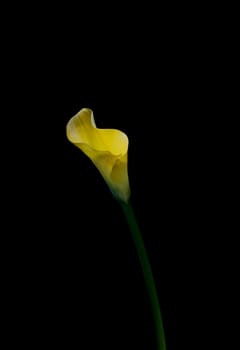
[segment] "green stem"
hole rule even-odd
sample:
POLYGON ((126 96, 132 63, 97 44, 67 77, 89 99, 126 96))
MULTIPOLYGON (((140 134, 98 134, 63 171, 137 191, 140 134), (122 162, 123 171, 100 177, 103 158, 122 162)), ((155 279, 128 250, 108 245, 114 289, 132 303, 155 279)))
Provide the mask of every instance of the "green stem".
POLYGON ((158 350, 166 350, 166 345, 163 325, 159 303, 155 284, 151 268, 148 257, 138 224, 133 210, 129 201, 127 204, 121 203, 122 208, 129 226, 135 245, 140 261, 146 286, 148 293, 151 305, 155 326, 156 333, 157 347, 158 350))

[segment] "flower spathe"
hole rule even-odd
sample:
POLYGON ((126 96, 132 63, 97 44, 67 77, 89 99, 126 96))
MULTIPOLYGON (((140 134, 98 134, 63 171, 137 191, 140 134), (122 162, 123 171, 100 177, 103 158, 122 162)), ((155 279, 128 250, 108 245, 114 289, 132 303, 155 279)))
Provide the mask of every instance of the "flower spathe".
POLYGON ((130 192, 127 167, 128 157, 128 138, 126 134, 116 129, 101 129, 97 128, 95 122, 92 109, 83 108, 74 116, 70 119, 67 125, 67 136, 68 140, 85 153, 89 157, 100 172, 116 199, 120 200, 127 203, 130 196, 130 192))

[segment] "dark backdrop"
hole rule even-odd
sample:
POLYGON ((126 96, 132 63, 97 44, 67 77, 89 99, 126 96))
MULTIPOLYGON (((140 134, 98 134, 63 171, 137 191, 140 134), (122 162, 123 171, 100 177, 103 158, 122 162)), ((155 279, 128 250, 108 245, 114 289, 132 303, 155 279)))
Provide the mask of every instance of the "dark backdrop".
POLYGON ((7 130, 12 156, 12 190, 8 206, 17 219, 8 221, 10 236, 8 263, 12 269, 8 277, 14 287, 9 287, 10 323, 20 330, 9 338, 34 349, 39 344, 66 348, 143 349, 155 349, 152 318, 139 263, 131 237, 118 203, 114 200, 100 175, 86 156, 66 139, 65 128, 69 119, 84 106, 94 110, 96 125, 102 128, 118 128, 129 136, 129 176, 132 193, 131 199, 147 249, 156 281, 169 350, 187 347, 193 348, 202 341, 200 318, 206 312, 203 300, 209 291, 206 267, 214 240, 209 234, 212 227, 209 218, 213 213, 214 179, 210 173, 214 158, 209 148, 212 127, 210 102, 215 98, 211 90, 214 69, 207 75, 212 64, 208 41, 203 42, 203 26, 196 25, 198 18, 195 12, 189 17, 178 9, 156 11, 143 8, 140 13, 118 9, 110 15, 92 17, 90 10, 68 13, 63 9, 43 11, 44 16, 28 18, 28 24, 15 29, 11 43, 16 55, 11 64, 7 88, 11 93, 11 112, 7 130))

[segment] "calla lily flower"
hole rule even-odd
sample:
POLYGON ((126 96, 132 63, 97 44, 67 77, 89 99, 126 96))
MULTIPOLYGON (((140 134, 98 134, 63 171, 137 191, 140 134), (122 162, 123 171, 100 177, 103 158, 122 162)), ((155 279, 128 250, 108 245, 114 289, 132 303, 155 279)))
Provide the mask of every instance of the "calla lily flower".
POLYGON ((112 129, 101 129, 97 128, 95 122, 92 109, 83 108, 74 116, 70 119, 67 125, 67 139, 88 156, 97 168, 103 177, 115 198, 126 203, 128 202, 130 195, 130 191, 127 166, 128 160, 128 138, 126 134, 118 130, 112 129))

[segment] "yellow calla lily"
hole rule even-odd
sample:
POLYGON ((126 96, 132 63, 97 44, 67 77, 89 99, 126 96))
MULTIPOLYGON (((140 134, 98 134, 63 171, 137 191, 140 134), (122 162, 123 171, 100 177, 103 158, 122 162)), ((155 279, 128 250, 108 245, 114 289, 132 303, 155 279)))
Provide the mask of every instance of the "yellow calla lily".
POLYGON ((112 129, 101 129, 97 128, 95 122, 92 109, 83 108, 74 116, 70 119, 67 125, 67 136, 68 140, 85 153, 89 157, 100 172, 113 194, 117 199, 127 203, 130 196, 130 192, 127 167, 128 155, 128 138, 126 134, 118 130, 112 129))

